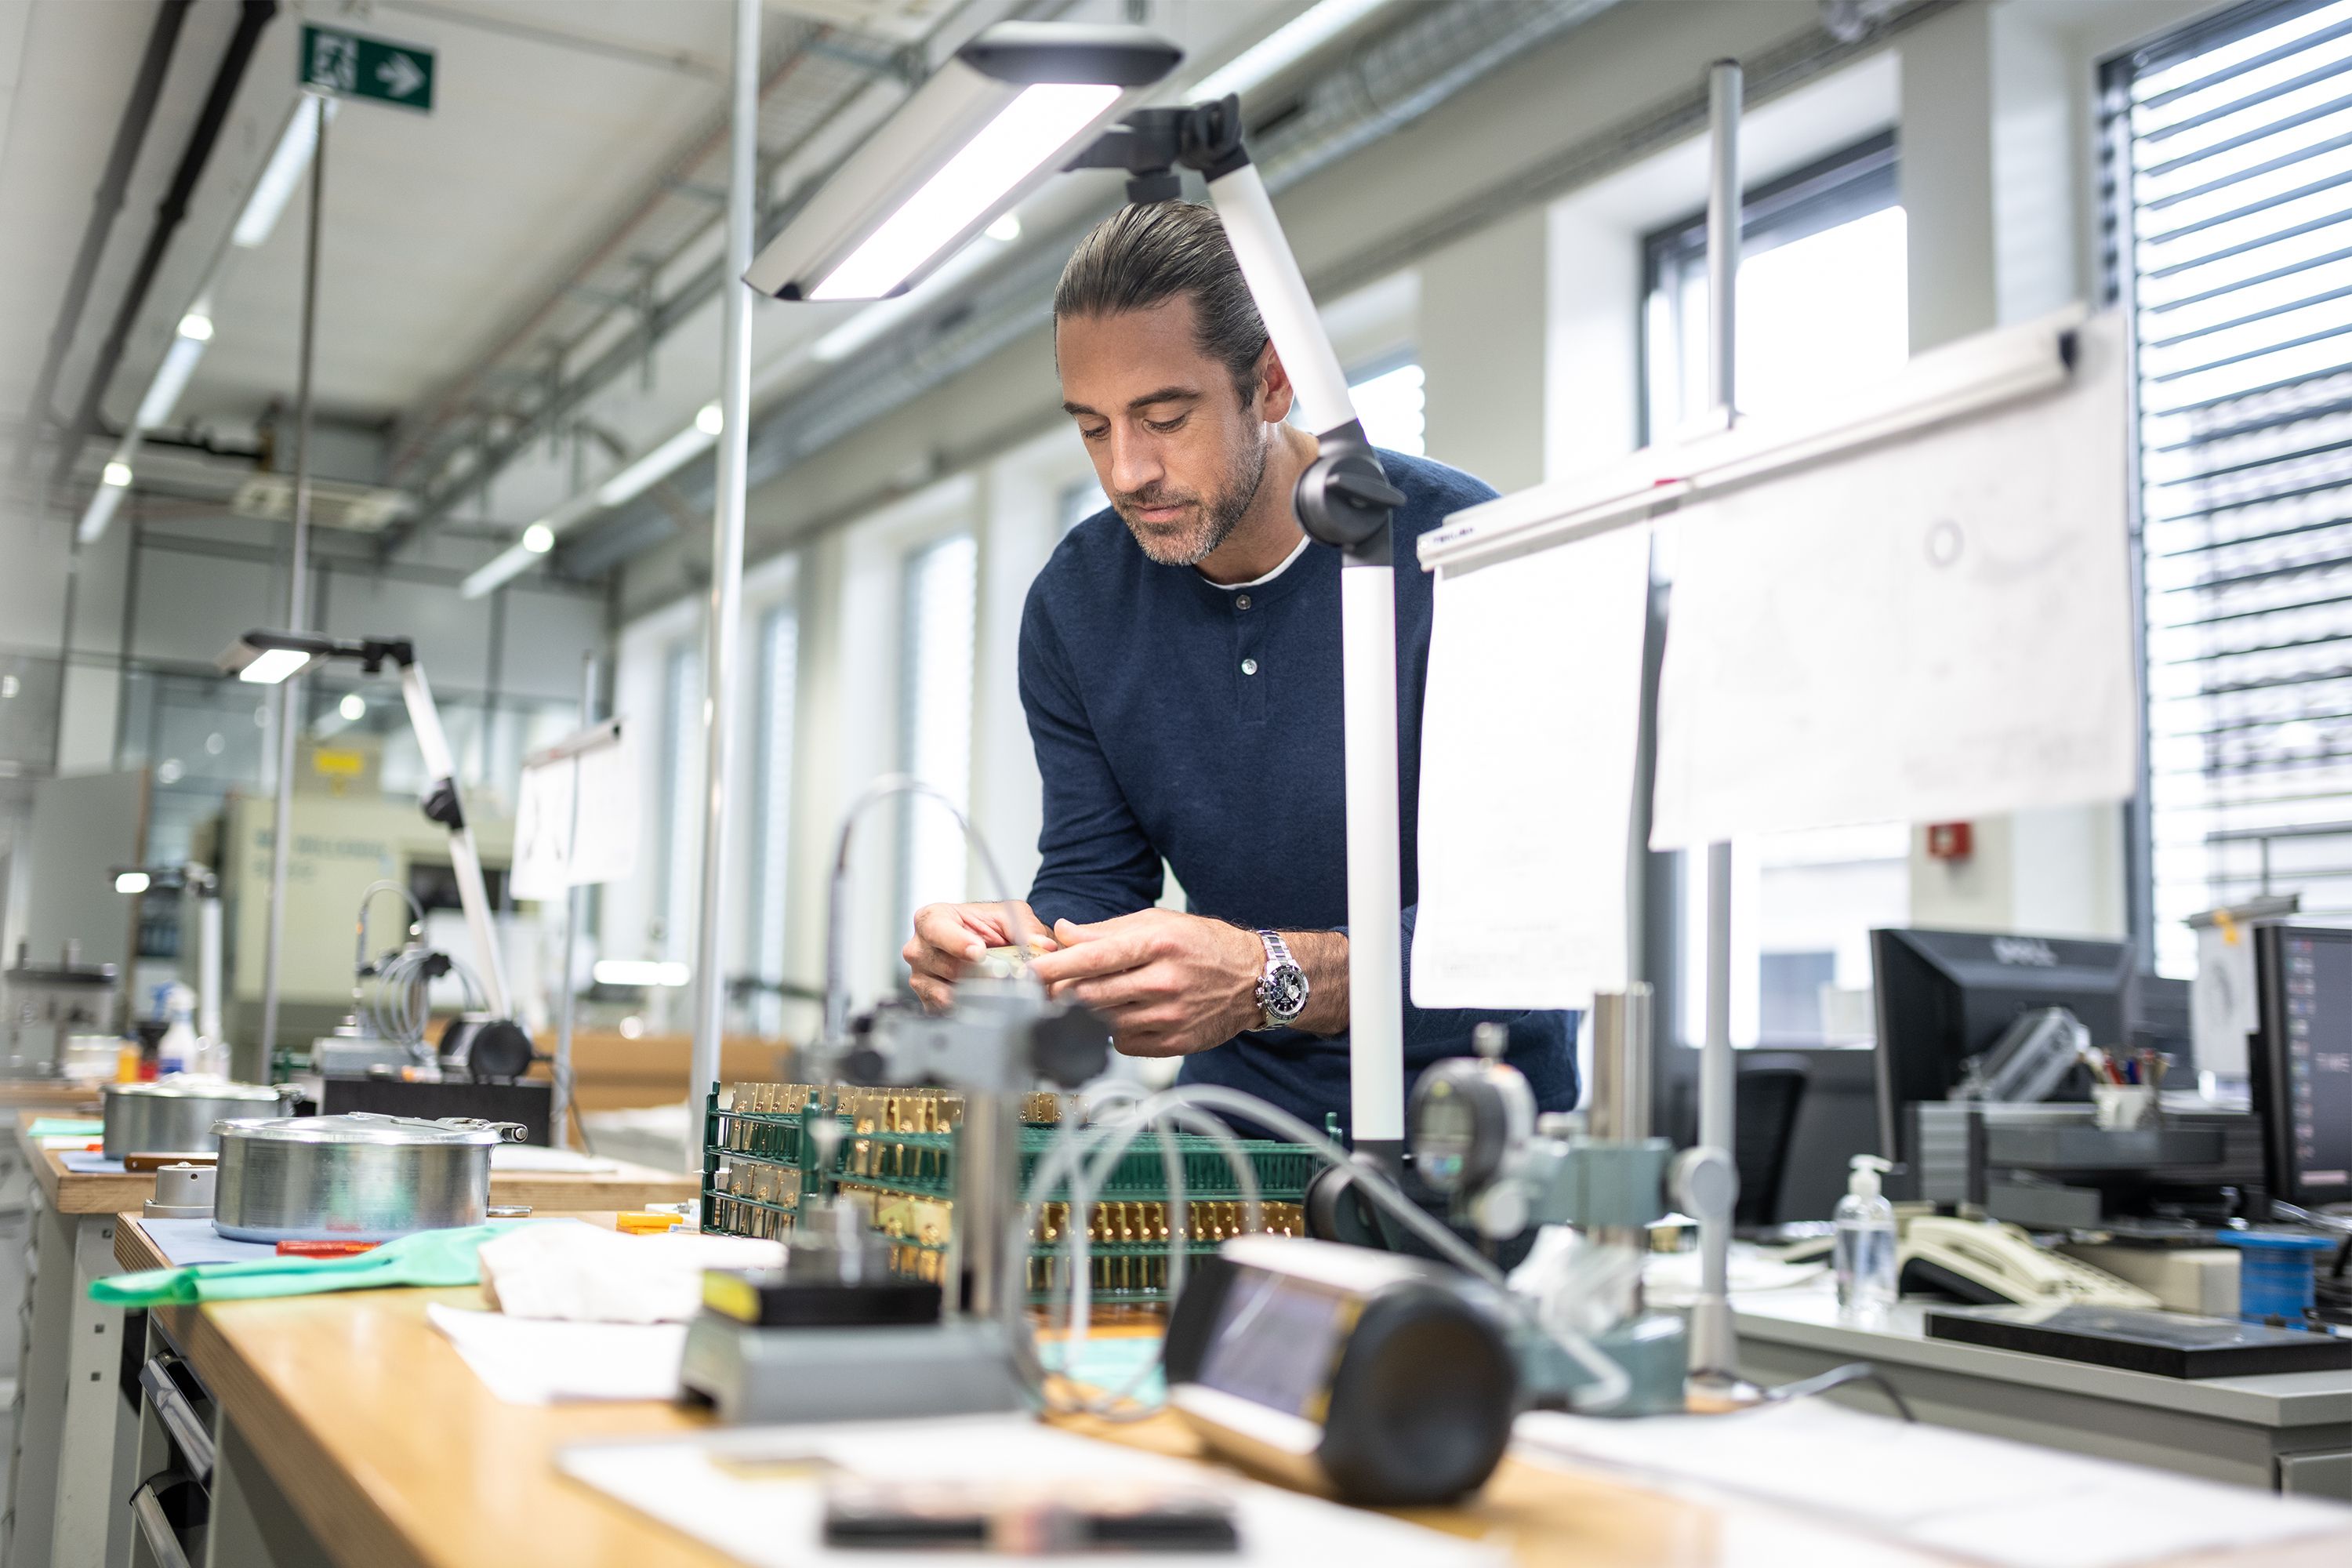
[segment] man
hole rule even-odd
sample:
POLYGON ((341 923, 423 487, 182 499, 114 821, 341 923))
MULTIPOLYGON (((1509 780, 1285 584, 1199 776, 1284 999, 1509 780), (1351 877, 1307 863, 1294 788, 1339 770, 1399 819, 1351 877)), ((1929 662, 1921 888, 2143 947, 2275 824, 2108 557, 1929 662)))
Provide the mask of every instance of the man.
MULTIPOLYGON (((1295 395, 1212 208, 1170 202, 1126 208, 1091 231, 1068 261, 1055 295, 1055 353, 1065 399, 1113 507, 1072 529, 1030 590, 1020 636, 1019 683, 1044 784, 1042 863, 1016 934, 1002 904, 928 905, 902 954, 923 1002, 942 1008, 968 963, 1024 933, 1037 951, 1034 975, 1107 1017, 1122 1053, 1185 1058, 1180 1077, 1253 1092, 1318 1128, 1350 1109, 1339 552, 1310 544, 1294 516, 1293 487, 1318 450, 1314 437, 1285 423, 1295 395), (1188 894, 1190 913, 1157 909, 1164 859, 1188 894)), ((1389 480, 1408 498, 1395 517, 1403 927, 1409 965, 1414 912, 1420 732, 1432 608, 1431 582, 1414 563, 1414 538, 1494 490, 1443 465, 1382 452, 1389 480)), ((1407 1074, 1468 1049, 1474 1023, 1507 1020, 1511 1053, 1547 1110, 1573 1106, 1577 1081, 1566 1014, 1433 1012, 1405 1009, 1407 1074)))

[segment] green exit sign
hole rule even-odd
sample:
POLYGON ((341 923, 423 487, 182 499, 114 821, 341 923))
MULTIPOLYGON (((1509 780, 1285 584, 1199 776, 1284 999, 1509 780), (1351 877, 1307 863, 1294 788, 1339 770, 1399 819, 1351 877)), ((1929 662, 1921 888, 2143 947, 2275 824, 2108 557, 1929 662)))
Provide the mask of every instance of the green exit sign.
POLYGON ((435 69, 435 52, 416 46, 399 45, 333 28, 307 25, 302 29, 300 80, 305 87, 341 97, 375 100, 427 113, 432 106, 435 69))

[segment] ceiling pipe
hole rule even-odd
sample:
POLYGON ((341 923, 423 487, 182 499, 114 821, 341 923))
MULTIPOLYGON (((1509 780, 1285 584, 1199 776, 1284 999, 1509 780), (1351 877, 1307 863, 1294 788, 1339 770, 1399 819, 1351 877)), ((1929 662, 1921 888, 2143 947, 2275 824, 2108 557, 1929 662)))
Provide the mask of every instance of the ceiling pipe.
POLYGON ((49 402, 85 307, 105 245, 122 205, 131 172, 146 138, 172 56, 193 0, 162 0, 118 128, 27 409, 26 441, 20 456, 20 469, 33 462, 39 432, 53 422, 49 402))
POLYGON ((64 488, 86 441, 96 427, 100 408, 171 241, 185 217, 189 200, 206 165, 262 33, 278 11, 276 0, 242 0, 238 21, 170 186, 158 208, 156 221, 88 383, 79 409, 64 432, 51 478, 52 489, 64 488))

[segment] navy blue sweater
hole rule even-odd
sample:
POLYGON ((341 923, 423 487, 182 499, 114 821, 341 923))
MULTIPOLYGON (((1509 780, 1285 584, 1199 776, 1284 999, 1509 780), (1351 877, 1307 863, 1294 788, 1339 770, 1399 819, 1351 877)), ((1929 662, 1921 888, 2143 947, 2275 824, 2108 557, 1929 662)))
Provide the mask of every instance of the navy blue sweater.
MULTIPOLYGON (((1183 887, 1192 912, 1261 930, 1344 930, 1347 917, 1339 552, 1311 544, 1271 582, 1248 589, 1215 586, 1193 568, 1154 564, 1108 509, 1071 529, 1031 587, 1020 632, 1019 684, 1043 781, 1042 863, 1029 899, 1043 921, 1099 921, 1153 905, 1161 891, 1163 858, 1183 887)), ((1409 969, 1417 894, 1416 854, 1421 723, 1433 606, 1431 576, 1418 567, 1413 542, 1449 514, 1496 494, 1479 480, 1434 462, 1382 451, 1381 461, 1407 502, 1395 516, 1402 928, 1409 969)), ((1249 1032, 1185 1059, 1181 1078, 1248 1090, 1321 1128, 1328 1111, 1349 1121, 1349 1040, 1283 1029, 1249 1032)), ((1577 1098, 1572 1014, 1429 1011, 1406 1006, 1403 1041, 1409 1079, 1435 1059, 1469 1053, 1472 1026, 1492 1017, 1510 1024, 1512 1062, 1529 1077, 1543 1109, 1571 1109, 1577 1098)))

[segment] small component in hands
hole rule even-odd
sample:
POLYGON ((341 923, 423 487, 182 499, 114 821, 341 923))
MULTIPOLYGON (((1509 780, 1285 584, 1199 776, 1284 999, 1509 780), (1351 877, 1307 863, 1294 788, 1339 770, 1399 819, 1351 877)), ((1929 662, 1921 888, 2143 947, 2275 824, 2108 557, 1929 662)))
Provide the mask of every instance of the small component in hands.
POLYGON ((1026 977, 1028 971, 1026 958, 1022 948, 1014 945, 989 947, 973 967, 974 973, 980 977, 1003 980, 1026 977))

